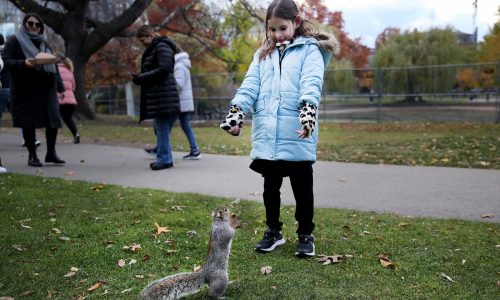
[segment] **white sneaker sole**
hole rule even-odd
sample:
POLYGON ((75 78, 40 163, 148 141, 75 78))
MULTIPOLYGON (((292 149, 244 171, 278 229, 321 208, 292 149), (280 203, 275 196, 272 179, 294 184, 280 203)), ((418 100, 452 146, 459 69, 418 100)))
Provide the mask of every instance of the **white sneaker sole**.
POLYGON ((182 159, 184 160, 199 160, 201 157, 201 155, 200 155, 196 157, 188 157, 182 159))
POLYGON ((301 257, 311 257, 315 256, 315 246, 313 243, 313 251, 310 253, 296 251, 295 254, 296 256, 301 257))
POLYGON ((255 250, 263 252, 270 252, 274 250, 275 248, 284 244, 285 244, 285 239, 281 239, 277 241, 272 245, 272 246, 268 248, 264 248, 260 249, 255 248, 255 250))

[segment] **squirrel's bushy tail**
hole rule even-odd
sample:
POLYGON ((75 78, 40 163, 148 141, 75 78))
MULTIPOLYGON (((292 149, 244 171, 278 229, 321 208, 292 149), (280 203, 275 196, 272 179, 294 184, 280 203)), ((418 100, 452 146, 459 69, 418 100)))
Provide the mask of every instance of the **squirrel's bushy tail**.
POLYGON ((205 283, 203 272, 200 271, 196 272, 175 274, 152 282, 145 287, 140 294, 140 298, 144 300, 165 300, 176 299, 197 292, 205 283))

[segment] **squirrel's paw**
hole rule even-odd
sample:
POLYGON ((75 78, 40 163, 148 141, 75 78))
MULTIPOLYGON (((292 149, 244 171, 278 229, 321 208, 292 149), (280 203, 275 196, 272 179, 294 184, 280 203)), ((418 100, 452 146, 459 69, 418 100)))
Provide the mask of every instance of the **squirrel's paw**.
POLYGON ((302 127, 302 130, 308 132, 307 136, 310 136, 313 132, 315 128, 316 120, 316 108, 314 105, 305 103, 301 109, 299 117, 300 117, 300 123, 302 127))
MULTIPOLYGON (((231 133, 230 130, 235 127, 241 128, 245 117, 245 115, 240 108, 234 105, 230 108, 225 120, 219 125, 222 129, 227 131, 231 133)), ((238 134, 235 135, 239 135, 239 130, 236 130, 238 134)))

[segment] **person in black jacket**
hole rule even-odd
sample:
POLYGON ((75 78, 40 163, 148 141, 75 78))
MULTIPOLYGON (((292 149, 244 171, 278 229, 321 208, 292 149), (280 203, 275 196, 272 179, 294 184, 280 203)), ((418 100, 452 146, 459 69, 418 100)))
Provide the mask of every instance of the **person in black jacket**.
POLYGON ((136 36, 139 40, 146 48, 142 56, 141 65, 141 73, 132 75, 132 81, 136 84, 141 86, 140 117, 139 122, 148 119, 154 119, 156 132, 157 146, 156 161, 150 164, 151 170, 159 170, 173 167, 173 160, 170 142, 170 131, 179 114, 180 110, 179 98, 174 73, 174 62, 175 43, 166 37, 156 35, 153 27, 145 25, 138 30, 136 36))
POLYGON ((11 100, 13 121, 13 126, 22 128, 24 140, 29 153, 28 166, 41 167, 42 165, 36 154, 35 139, 36 128, 45 128, 47 151, 44 161, 64 165, 65 161, 59 158, 55 150, 58 129, 61 125, 57 92, 65 92, 64 87, 57 66, 53 64, 36 65, 33 58, 40 52, 51 53, 51 49, 47 42, 44 32, 44 25, 41 17, 33 13, 27 13, 23 20, 22 26, 19 31, 8 39, 2 54, 4 62, 10 73, 11 100))

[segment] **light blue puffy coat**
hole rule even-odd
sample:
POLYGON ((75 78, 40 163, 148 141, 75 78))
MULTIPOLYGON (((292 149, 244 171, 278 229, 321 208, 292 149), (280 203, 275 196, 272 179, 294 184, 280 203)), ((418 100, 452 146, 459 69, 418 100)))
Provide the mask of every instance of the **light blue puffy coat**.
POLYGON ((315 161, 318 138, 318 122, 316 122, 316 128, 311 136, 305 139, 300 139, 297 133, 301 128, 299 113, 302 103, 314 104, 318 108, 320 102, 324 71, 332 55, 338 48, 338 44, 334 37, 323 33, 318 40, 311 37, 299 37, 286 47, 280 63, 279 51, 275 49, 266 59, 259 60, 260 49, 255 54, 252 62, 242 84, 231 103, 241 108, 243 112, 253 111, 252 132, 252 144, 251 159, 298 161, 315 161))

